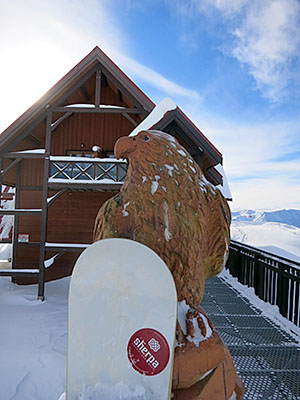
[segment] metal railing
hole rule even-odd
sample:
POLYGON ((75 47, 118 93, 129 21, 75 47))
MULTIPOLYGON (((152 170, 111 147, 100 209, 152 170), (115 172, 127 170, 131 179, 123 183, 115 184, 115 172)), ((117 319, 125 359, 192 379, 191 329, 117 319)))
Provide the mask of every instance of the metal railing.
POLYGON ((124 182, 127 172, 127 162, 123 160, 111 159, 79 159, 74 157, 74 161, 71 157, 50 157, 49 181, 55 182, 63 180, 77 182, 87 181, 101 183, 100 181, 108 179, 109 181, 118 182, 124 182))
POLYGON ((285 258, 235 241, 231 241, 229 256, 226 267, 234 277, 238 278, 239 282, 255 289, 256 295, 263 300, 273 305, 277 305, 282 315, 294 323, 295 325, 300 326, 300 310, 299 306, 300 280, 300 263, 285 258))

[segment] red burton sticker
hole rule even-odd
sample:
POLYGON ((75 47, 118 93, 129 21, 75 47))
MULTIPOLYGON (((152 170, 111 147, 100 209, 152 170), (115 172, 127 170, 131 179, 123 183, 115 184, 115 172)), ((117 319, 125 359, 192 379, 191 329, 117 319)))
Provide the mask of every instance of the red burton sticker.
POLYGON ((135 370, 144 375, 156 375, 163 371, 167 365, 170 357, 170 352, 168 342, 162 334, 156 330, 150 328, 146 328, 137 331, 132 335, 128 343, 127 352, 129 360, 135 370))

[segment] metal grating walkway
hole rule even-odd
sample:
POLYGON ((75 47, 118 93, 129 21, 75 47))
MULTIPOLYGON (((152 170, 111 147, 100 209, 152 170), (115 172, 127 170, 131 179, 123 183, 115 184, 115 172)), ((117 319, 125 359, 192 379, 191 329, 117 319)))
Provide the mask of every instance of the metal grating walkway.
POLYGON ((297 345, 295 340, 266 317, 262 315, 260 310, 255 307, 245 298, 221 278, 214 278, 206 281, 205 295, 201 304, 213 322, 217 330, 229 348, 237 370, 245 385, 245 400, 254 400, 258 399, 269 400, 275 400, 279 399, 290 400, 300 399, 300 349, 297 345))

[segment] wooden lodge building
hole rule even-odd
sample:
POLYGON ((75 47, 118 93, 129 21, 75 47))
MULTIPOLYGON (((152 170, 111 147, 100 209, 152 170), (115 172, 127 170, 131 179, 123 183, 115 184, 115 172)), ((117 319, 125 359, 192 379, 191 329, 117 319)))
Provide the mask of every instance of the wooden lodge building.
MULTIPOLYGON (((119 190, 126 175, 127 165, 125 160, 116 160, 113 155, 114 144, 119 137, 127 135, 151 113, 155 105, 97 46, 41 98, 0 135, 1 184, 15 188, 15 207, 10 210, 0 209, 0 215, 14 215, 14 227, 11 241, 13 245, 11 270, 0 270, 0 275, 12 276, 14 281, 21 283, 39 282, 38 297, 44 299, 44 282, 69 275, 80 252, 92 242, 94 220, 101 205, 119 190)), ((215 185, 222 185, 222 175, 214 168, 222 163, 222 155, 180 109, 178 108, 168 112, 152 128, 159 129, 174 135, 191 154, 201 167, 207 179, 215 185)), ((5 198, 1 192, 1 199, 5 198)))

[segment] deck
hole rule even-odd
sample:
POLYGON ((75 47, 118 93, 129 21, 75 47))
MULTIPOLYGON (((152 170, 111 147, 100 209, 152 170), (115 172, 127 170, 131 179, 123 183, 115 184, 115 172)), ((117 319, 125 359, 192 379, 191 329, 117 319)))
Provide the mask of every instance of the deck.
POLYGON ((230 349, 236 368, 245 385, 245 400, 254 400, 258 399, 269 400, 283 399, 288 400, 300 399, 300 350, 295 339, 262 314, 259 310, 222 278, 217 277, 206 281, 205 295, 201 304, 213 322, 218 332, 230 349))

